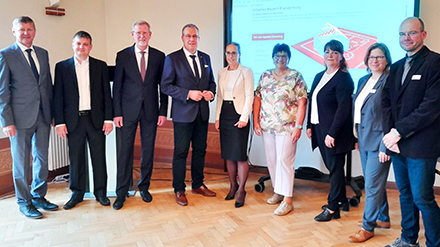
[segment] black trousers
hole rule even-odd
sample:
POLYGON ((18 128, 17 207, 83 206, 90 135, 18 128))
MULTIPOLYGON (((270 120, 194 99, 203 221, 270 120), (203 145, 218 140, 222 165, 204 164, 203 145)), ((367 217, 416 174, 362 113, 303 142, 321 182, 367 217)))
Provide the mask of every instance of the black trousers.
POLYGON ((116 192, 118 197, 125 197, 130 187, 133 183, 133 171, 134 145, 138 124, 140 124, 141 154, 141 178, 138 185, 138 189, 142 191, 147 191, 149 188, 153 169, 154 151, 157 128, 157 121, 151 121, 147 120, 142 106, 139 117, 133 121, 123 120, 123 126, 120 130, 121 144, 118 151, 117 170, 117 185, 116 192))
POLYGON ((186 161, 189 151, 190 143, 192 146, 191 168, 192 186, 193 189, 197 189, 203 185, 204 175, 204 168, 207 143, 208 120, 203 121, 200 112, 194 121, 189 123, 173 122, 174 126, 174 143, 173 166, 173 184, 174 192, 185 191, 186 161))
POLYGON ((330 191, 328 197, 328 208, 333 211, 339 211, 339 202, 345 203, 347 202, 346 193, 345 176, 344 169, 346 157, 347 153, 333 154, 328 147, 324 143, 326 133, 321 129, 319 125, 314 125, 317 134, 318 140, 318 144, 321 154, 323 160, 327 169, 328 169, 330 173, 329 177, 330 181, 330 191))
POLYGON ((69 147, 70 165, 69 169, 70 173, 70 188, 73 193, 73 197, 82 198, 85 192, 88 176, 87 177, 86 145, 86 141, 88 142, 89 146, 92 163, 94 187, 94 196, 99 197, 106 196, 107 184, 106 157, 105 156, 105 135, 101 128, 95 128, 92 123, 90 114, 85 116, 80 116, 76 128, 67 134, 69 147))

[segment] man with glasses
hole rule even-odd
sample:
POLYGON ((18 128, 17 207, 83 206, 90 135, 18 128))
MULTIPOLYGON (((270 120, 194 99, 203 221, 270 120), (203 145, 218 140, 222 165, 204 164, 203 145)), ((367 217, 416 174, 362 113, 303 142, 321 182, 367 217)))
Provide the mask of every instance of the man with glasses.
POLYGON ((149 43, 152 34, 149 23, 142 20, 135 22, 132 26, 132 30, 131 34, 135 44, 117 53, 113 90, 114 112, 114 122, 116 127, 120 129, 120 136, 121 144, 118 151, 117 172, 117 189, 116 187, 117 198, 113 205, 113 209, 118 210, 122 208, 129 189, 133 182, 133 163, 135 136, 139 125, 140 129, 141 149, 141 178, 138 184, 138 188, 143 201, 148 203, 152 201, 152 196, 149 191, 150 181, 152 174, 155 142, 157 130, 157 126, 164 126, 166 119, 168 104, 168 97, 164 94, 159 92, 161 78, 165 57, 164 53, 150 46, 149 43))
POLYGON ((192 146, 191 170, 192 184, 192 192, 203 196, 214 197, 216 193, 208 189, 204 184, 204 172, 205 157, 207 145, 207 137, 209 113, 209 106, 208 102, 213 100, 216 88, 209 55, 197 50, 198 43, 200 39, 198 26, 191 24, 186 24, 182 30, 182 34, 183 48, 170 54, 166 57, 165 62, 161 85, 162 91, 172 97, 172 116, 174 127, 173 181, 173 186, 176 197, 177 204, 185 207, 188 203, 185 193, 186 160, 188 155, 190 143, 192 146))
POLYGON ((436 202, 433 189, 437 159, 440 155, 440 54, 430 51, 424 44, 427 33, 424 29, 423 21, 415 16, 404 20, 400 26, 400 45, 408 53, 405 57, 392 65, 388 79, 384 88, 382 101, 384 122, 383 126, 385 135, 383 141, 387 148, 387 154, 391 155, 397 187, 400 193, 400 202, 402 218, 402 230, 401 237, 397 239, 389 246, 393 247, 402 246, 419 246, 417 239, 420 228, 419 215, 421 211, 425 230, 426 243, 428 247, 440 246, 440 210, 436 202))
POLYGON ((47 185, 46 181, 48 174, 48 153, 50 126, 52 119, 52 82, 48 57, 48 53, 45 49, 32 45, 36 32, 35 24, 31 18, 26 16, 21 16, 13 20, 12 32, 16 39, 14 44, 0 51, 0 123, 6 136, 10 139, 11 146, 12 164, 15 193, 20 212, 28 218, 42 218, 42 213, 37 208, 50 211, 58 210, 58 206, 46 200, 47 185), (32 152, 32 181, 31 188, 29 188, 28 181, 31 172, 30 156, 32 152))

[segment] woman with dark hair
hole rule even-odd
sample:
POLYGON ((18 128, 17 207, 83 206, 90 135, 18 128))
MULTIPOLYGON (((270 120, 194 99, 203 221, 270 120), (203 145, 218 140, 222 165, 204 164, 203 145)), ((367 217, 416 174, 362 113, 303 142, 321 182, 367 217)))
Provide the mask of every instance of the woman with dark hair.
POLYGON ((264 143, 267 164, 271 180, 274 190, 273 196, 267 200, 267 204, 275 204, 282 202, 274 212, 275 215, 285 215, 293 210, 293 205, 292 201, 294 178, 294 165, 297 142, 300 137, 306 110, 307 94, 306 84, 301 74, 297 71, 287 67, 290 60, 291 55, 289 46, 285 44, 276 44, 273 50, 272 57, 275 65, 275 69, 268 70, 262 73, 259 82, 254 100, 253 115, 254 130, 257 135, 262 135, 264 143))
POLYGON ((252 69, 242 66, 239 62, 241 54, 239 43, 232 42, 226 46, 225 54, 228 66, 219 71, 216 117, 215 127, 220 133, 221 153, 222 159, 226 160, 226 164, 229 176, 230 184, 230 191, 224 200, 232 200, 237 195, 235 207, 241 207, 244 205, 246 193, 245 188, 249 170, 247 159, 247 149, 249 130, 248 120, 252 107, 254 84, 254 79, 252 69), (237 183, 237 172, 239 181, 237 183))
POLYGON ((361 78, 358 84, 357 91, 353 98, 353 103, 354 133, 357 138, 357 145, 360 155, 365 182, 365 206, 363 216, 363 221, 357 223, 363 228, 348 238, 350 242, 363 242, 373 237, 375 228, 390 228, 390 221, 386 190, 386 184, 391 161, 389 156, 385 154, 386 148, 382 140, 384 134, 382 124, 382 108, 381 104, 382 96, 382 91, 389 73, 389 68, 392 63, 390 53, 386 45, 379 43, 375 43, 368 48, 365 57, 364 62, 367 67, 369 74, 361 78))
POLYGON ((344 166, 347 153, 352 150, 354 145, 352 121, 351 117, 352 107, 351 98, 354 88, 354 84, 350 75, 347 71, 346 61, 343 55, 344 51, 342 43, 336 40, 330 40, 324 47, 324 62, 326 69, 315 76, 309 96, 309 103, 307 125, 307 135, 312 141, 312 149, 319 147, 321 155, 326 167, 330 173, 329 177, 330 181, 330 191, 328 197, 328 204, 324 209, 322 213, 315 217, 315 221, 327 221, 340 218, 340 204, 347 204, 344 170, 344 166))

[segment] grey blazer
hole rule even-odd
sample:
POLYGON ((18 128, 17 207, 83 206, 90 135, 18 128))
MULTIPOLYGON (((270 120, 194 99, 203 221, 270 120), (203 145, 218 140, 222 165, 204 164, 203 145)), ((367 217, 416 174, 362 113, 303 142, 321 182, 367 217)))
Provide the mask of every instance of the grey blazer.
POLYGON ((31 68, 19 46, 16 43, 0 51, 0 123, 2 127, 13 125, 17 128, 31 128, 37 119, 40 106, 44 115, 44 120, 47 124, 51 124, 52 116, 51 104, 52 100, 52 81, 50 73, 50 67, 48 57, 48 53, 45 49, 35 46, 33 46, 37 56, 40 67, 40 73, 39 80, 37 83, 31 68))
MULTIPOLYGON (((359 146, 362 150, 369 151, 377 151, 386 152, 386 148, 382 141, 384 135, 382 123, 382 107, 381 103, 382 99, 382 93, 388 74, 382 74, 378 80, 372 91, 368 94, 363 103, 361 110, 361 124, 355 124, 355 130, 358 136, 358 142, 359 146)), ((354 108, 354 104, 359 94, 362 90, 371 76, 371 73, 359 79, 357 90, 353 97, 353 110, 354 108)))

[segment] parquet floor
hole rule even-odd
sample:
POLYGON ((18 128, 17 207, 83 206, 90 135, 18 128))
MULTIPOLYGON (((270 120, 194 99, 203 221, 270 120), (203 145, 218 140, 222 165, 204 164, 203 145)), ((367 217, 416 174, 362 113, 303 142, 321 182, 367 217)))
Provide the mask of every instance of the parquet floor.
MULTIPOLYGON (((189 206, 183 207, 176 205, 171 183, 172 174, 169 164, 156 164, 150 191, 154 197, 152 203, 144 203, 138 194, 134 197, 128 198, 123 208, 118 211, 100 205, 93 199, 87 199, 72 210, 62 210, 51 212, 45 212, 43 219, 35 220, 27 219, 20 215, 14 197, 0 200, 0 246, 24 246, 28 247, 61 246, 65 247, 78 246, 90 247, 113 246, 224 246, 339 246, 383 246, 390 243, 400 236, 400 215, 397 190, 388 190, 392 223, 392 229, 377 229, 375 237, 363 244, 348 243, 348 237, 360 228, 355 223, 362 218, 363 202, 356 208, 351 208, 350 212, 342 212, 342 218, 325 223, 318 223, 312 219, 321 212, 320 207, 325 204, 329 185, 305 180, 295 180, 294 203, 295 210, 288 215, 280 217, 273 214, 276 206, 269 205, 264 201, 273 194, 270 182, 266 182, 266 190, 262 193, 257 193, 253 186, 262 174, 251 172, 247 185, 247 194, 245 207, 234 209, 234 200, 225 202, 224 198, 228 192, 229 186, 226 173, 216 169, 206 169, 206 185, 218 193, 215 198, 205 198, 199 195, 191 194, 191 187, 187 187, 189 206)), ((61 207, 68 200, 70 193, 67 182, 59 184, 50 184, 47 198, 61 207)), ((420 234, 421 246, 426 246, 422 230, 420 234)), ((347 188, 348 197, 354 193, 347 188)))

